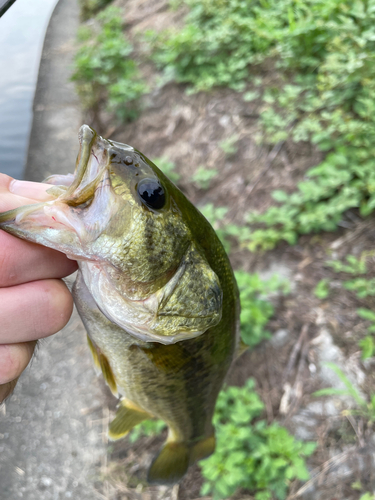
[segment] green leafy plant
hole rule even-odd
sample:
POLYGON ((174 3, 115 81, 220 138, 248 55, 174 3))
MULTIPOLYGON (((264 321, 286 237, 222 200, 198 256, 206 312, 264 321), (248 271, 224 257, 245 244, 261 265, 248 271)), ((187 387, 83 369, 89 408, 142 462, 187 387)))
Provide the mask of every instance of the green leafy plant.
POLYGON ((214 419, 214 424, 216 429, 217 445, 215 453, 206 460, 200 463, 203 477, 205 481, 201 490, 201 495, 211 494, 214 500, 226 498, 233 494, 240 488, 245 488, 255 493, 254 498, 258 500, 271 500, 274 494, 279 499, 285 499, 289 482, 294 479, 307 480, 309 476, 305 464, 304 457, 308 456, 315 450, 315 443, 305 443, 298 441, 284 428, 276 424, 267 425, 265 421, 259 419, 264 410, 264 405, 255 391, 253 380, 248 380, 244 387, 229 387, 221 392, 218 399, 214 419))
POLYGON ((371 322, 370 326, 368 328, 368 333, 364 338, 360 340, 359 345, 362 350, 362 359, 366 359, 375 355, 375 343, 374 336, 370 334, 375 333, 375 313, 371 310, 364 308, 357 309, 357 314, 362 318, 371 322))
POLYGON ((228 238, 228 233, 225 229, 226 225, 222 223, 228 211, 228 207, 216 207, 211 203, 203 206, 199 208, 201 212, 211 224, 215 230, 223 245, 227 253, 229 253, 231 246, 230 242, 228 238))
POLYGON ((274 308, 271 302, 266 298, 271 294, 275 292, 288 293, 288 283, 276 276, 274 276, 268 280, 264 280, 257 274, 251 274, 244 271, 236 271, 235 274, 240 292, 241 312, 240 318, 241 328, 241 337, 244 342, 250 346, 253 347, 262 341, 271 337, 271 333, 265 328, 268 322, 274 314, 274 308))
POLYGON ((322 299, 326 299, 329 295, 329 280, 327 279, 321 279, 315 288, 314 293, 317 298, 322 299))
MULTIPOLYGON (((265 328, 268 322, 274 314, 274 308, 272 304, 269 300, 269 296, 275 292, 286 294, 289 292, 289 286, 287 282, 276 275, 267 280, 262 279, 258 274, 252 274, 240 270, 235 272, 235 274, 240 293, 241 311, 240 321, 241 325, 241 336, 244 342, 253 347, 262 341, 271 337, 271 333, 265 328)), ((227 207, 216 207, 212 204, 208 204, 200 208, 203 215, 209 220, 223 244, 226 251, 229 252, 231 248, 230 237, 235 237, 239 239, 246 233, 247 229, 237 225, 225 223, 225 217, 228 211, 227 207)))
POLYGON ((235 135, 233 135, 224 140, 219 143, 219 146, 226 155, 229 156, 236 154, 238 149, 236 144, 239 138, 235 135))
MULTIPOLYGON (((336 272, 354 275, 353 279, 343 281, 344 288, 355 293, 358 298, 363 299, 369 297, 375 296, 375 278, 369 278, 365 277, 369 272, 366 259, 374 255, 374 251, 364 251, 358 259, 352 255, 347 255, 344 262, 337 260, 331 260, 325 263, 336 272), (357 275, 364 275, 362 278, 357 275)), ((368 328, 368 335, 359 341, 359 346, 362 351, 362 359, 366 359, 375 355, 375 342, 373 334, 375 331, 375 314, 372 310, 364 308, 359 308, 356 313, 362 318, 371 322, 371 324, 368 328)))
POLYGON ((365 298, 369 296, 375 296, 375 278, 370 279, 362 278, 354 278, 356 279, 345 281, 344 286, 347 290, 355 292, 358 298, 365 298))
POLYGON ((161 420, 146 420, 135 426, 129 434, 129 440, 132 444, 142 437, 149 437, 160 434, 166 427, 166 424, 161 420))
POLYGON ((345 259, 347 262, 342 262, 338 260, 331 260, 326 262, 326 265, 332 268, 336 272, 343 272, 349 274, 353 274, 358 275, 367 273, 367 269, 366 258, 368 256, 368 252, 363 252, 359 259, 352 255, 347 255, 345 259))
MULTIPOLYGON (((288 139, 295 142, 309 141, 326 156, 320 164, 308 170, 294 193, 275 192, 274 197, 279 206, 271 208, 262 214, 252 213, 247 220, 254 228, 243 241, 250 250, 272 248, 282 239, 293 245, 300 234, 335 230, 348 209, 358 209, 364 217, 375 209, 375 77, 375 10, 373 1, 296 0, 222 0, 218 3, 207 0, 186 0, 181 2, 189 8, 184 28, 164 32, 151 38, 155 59, 168 75, 179 81, 188 83, 192 91, 207 90, 215 86, 228 86, 236 90, 245 90, 251 77, 249 71, 256 73, 255 65, 273 62, 280 83, 266 85, 262 95, 261 123, 263 128, 262 143, 272 145, 288 139)), ((243 97, 250 100, 261 97, 248 88, 243 97)))
POLYGON ((242 241, 248 239, 249 230, 247 227, 227 222, 226 217, 228 211, 228 207, 216 207, 211 203, 209 203, 199 208, 202 213, 212 225, 221 241, 227 253, 229 253, 231 249, 231 240, 242 241))
POLYGON ((176 183, 180 180, 181 176, 178 172, 175 171, 175 167, 176 167, 175 163, 171 161, 167 158, 163 156, 164 157, 155 158, 153 161, 158 168, 173 182, 176 183))
POLYGON ((86 20, 95 15, 102 9, 106 7, 110 3, 114 0, 79 0, 81 15, 82 20, 86 20))
POLYGON ((366 492, 365 494, 361 495, 360 499, 358 500, 375 500, 375 494, 369 493, 371 492, 366 492))
MULTIPOLYGON (((226 498, 240 488, 245 488, 255 492, 255 500, 271 500, 275 496, 281 500, 285 498, 289 483, 294 479, 307 480, 309 476, 305 463, 305 458, 312 454, 316 446, 316 443, 304 443, 291 436, 286 429, 274 423, 270 425, 260 418, 264 412, 264 405, 255 391, 254 381, 250 378, 243 387, 228 387, 222 390, 217 401, 213 422, 215 426, 217 443, 215 453, 208 459, 200 462, 204 483, 201 490, 202 495, 212 494, 214 500, 226 498)), ((149 420, 137 425, 128 437, 132 443, 144 436, 152 436, 160 433, 165 427, 165 422, 149 420)))
POLYGON ((147 90, 147 86, 139 74, 136 62, 130 58, 132 47, 124 37, 122 30, 122 21, 120 9, 109 6, 96 17, 94 24, 86 25, 79 30, 79 36, 80 45, 74 58, 74 71, 72 78, 76 85, 77 91, 84 108, 97 114, 101 103, 105 102, 109 111, 114 112, 121 121, 128 121, 137 117, 139 110, 139 99, 147 90))
POLYGON ((208 169, 204 167, 200 166, 199 166, 195 172, 192 177, 192 181, 196 184, 199 189, 208 189, 210 186, 211 182, 218 174, 218 170, 214 169, 208 169))

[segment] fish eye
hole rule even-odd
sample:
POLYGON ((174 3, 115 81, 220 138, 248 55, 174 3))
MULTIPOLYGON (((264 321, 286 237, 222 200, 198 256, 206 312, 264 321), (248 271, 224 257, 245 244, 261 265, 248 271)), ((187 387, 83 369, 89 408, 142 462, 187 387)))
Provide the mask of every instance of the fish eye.
POLYGON ((137 191, 143 202, 147 206, 154 209, 161 209, 165 204, 166 198, 164 189, 158 180, 146 178, 141 180, 137 187, 137 191))

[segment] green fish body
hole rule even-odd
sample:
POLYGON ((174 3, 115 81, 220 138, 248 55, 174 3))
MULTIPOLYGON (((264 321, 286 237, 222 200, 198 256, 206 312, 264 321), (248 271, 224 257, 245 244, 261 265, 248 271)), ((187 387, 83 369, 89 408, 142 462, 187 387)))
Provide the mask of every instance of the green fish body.
POLYGON ((69 257, 78 261, 79 269, 73 292, 75 302, 88 334, 88 342, 96 364, 113 393, 121 398, 116 415, 109 428, 110 439, 118 439, 124 436, 139 422, 154 417, 161 419, 168 425, 169 431, 166 443, 151 465, 148 475, 149 482, 172 484, 182 477, 193 462, 208 456, 215 450, 215 440, 212 419, 217 397, 239 344, 239 298, 237 286, 227 255, 210 224, 167 177, 141 153, 129 146, 104 139, 84 124, 79 133, 80 147, 74 176, 53 176, 46 181, 54 185, 49 191, 55 200, 24 207, 0 214, 0 228, 17 236, 63 252, 69 257))

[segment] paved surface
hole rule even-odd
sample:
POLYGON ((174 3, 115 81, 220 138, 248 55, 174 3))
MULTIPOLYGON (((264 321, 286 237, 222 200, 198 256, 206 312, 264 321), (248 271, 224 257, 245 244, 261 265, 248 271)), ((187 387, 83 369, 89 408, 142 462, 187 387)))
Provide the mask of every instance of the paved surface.
MULTIPOLYGON (((82 325, 75 312, 69 324, 62 332, 40 343, 38 352, 31 365, 21 377, 13 397, 0 411, 0 500, 57 500, 69 498, 76 500, 93 500, 104 497, 96 492, 94 485, 100 470, 106 459, 106 410, 101 386, 94 373, 82 325)), ((46 36, 34 105, 34 115, 25 178, 32 180, 40 180, 50 173, 73 171, 78 148, 77 133, 80 123, 80 110, 71 84, 68 80, 73 50, 73 44, 78 23, 78 11, 77 0, 60 0, 53 14, 46 36)))
POLYGON ((79 18, 78 0, 60 0, 53 13, 46 34, 41 60, 37 85, 33 108, 33 120, 28 151, 25 176, 28 180, 41 181, 45 176, 56 172, 63 173, 73 172, 78 148, 77 132, 81 124, 81 116, 78 99, 74 91, 74 84, 69 81, 71 70, 75 39, 79 18))

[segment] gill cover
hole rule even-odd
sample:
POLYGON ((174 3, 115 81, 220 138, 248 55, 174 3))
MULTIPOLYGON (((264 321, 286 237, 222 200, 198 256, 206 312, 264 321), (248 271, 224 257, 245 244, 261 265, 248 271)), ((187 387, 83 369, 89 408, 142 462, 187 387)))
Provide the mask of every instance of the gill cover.
POLYGON ((144 300, 131 300, 114 288, 113 281, 103 269, 95 263, 84 262, 80 265, 85 283, 101 312, 112 322, 116 324, 138 339, 148 342, 159 342, 163 344, 172 344, 179 341, 199 336, 209 328, 216 325, 220 321, 222 312, 222 292, 218 278, 204 258, 192 243, 184 256, 174 276, 162 287, 144 300))

